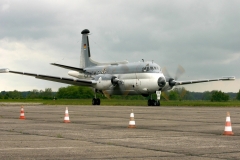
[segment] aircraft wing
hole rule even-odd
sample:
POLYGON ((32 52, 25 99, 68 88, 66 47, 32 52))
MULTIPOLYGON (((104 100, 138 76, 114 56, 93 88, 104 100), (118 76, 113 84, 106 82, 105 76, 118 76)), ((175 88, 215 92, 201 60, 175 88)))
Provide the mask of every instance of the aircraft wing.
POLYGON ((46 75, 37 74, 24 72, 12 71, 8 69, 0 69, 0 73, 11 73, 23 75, 30 76, 32 76, 38 79, 41 79, 51 81, 63 83, 68 84, 80 86, 90 86, 90 87, 97 83, 96 81, 92 80, 86 80, 70 78, 60 77, 58 77, 46 75))
POLYGON ((63 68, 72 70, 77 71, 81 73, 85 71, 84 70, 83 68, 78 68, 64 65, 55 63, 51 63, 51 65, 57 66, 63 68))
POLYGON ((190 84, 201 83, 205 82, 220 81, 224 81, 235 80, 235 77, 233 76, 229 76, 231 77, 225 77, 213 79, 207 79, 199 80, 195 80, 181 81, 175 81, 175 85, 183 85, 190 84))

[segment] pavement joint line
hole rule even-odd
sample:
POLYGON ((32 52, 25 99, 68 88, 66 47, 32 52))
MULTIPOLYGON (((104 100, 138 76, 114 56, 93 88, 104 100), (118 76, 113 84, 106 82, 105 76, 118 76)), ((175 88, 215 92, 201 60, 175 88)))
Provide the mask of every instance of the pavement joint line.
MULTIPOLYGON (((70 140, 77 141, 75 140, 80 141, 91 143, 98 144, 100 144, 110 146, 115 146, 128 148, 137 149, 147 150, 152 151, 161 152, 177 154, 178 156, 175 157, 179 157, 181 154, 181 158, 183 156, 190 156, 201 157, 205 157, 206 159, 206 152, 205 154, 201 154, 185 153, 181 152, 164 150, 148 148, 143 147, 129 146, 125 145, 117 144, 112 143, 110 144, 106 142, 105 143, 103 142, 93 141, 89 141, 81 139, 77 139, 71 138, 64 137, 60 138, 57 139, 61 139, 70 140)), ((2 131, 13 132, 29 135, 41 136, 46 137, 51 137, 58 138, 54 136, 53 136, 38 134, 31 133, 19 131, 13 130, 15 131, 4 130, 2 131)), ((69 147, 71 148, 78 148, 76 147, 69 147)), ((48 147, 51 148, 57 148, 55 147, 48 147)), ((218 158, 221 159, 226 159, 224 158, 218 158)), ((4 150, 5 149, 0 149, 0 150, 4 150)), ((212 158, 213 157, 209 157, 207 158, 212 158)), ((69 148, 67 147, 65 147, 65 148, 69 148)), ((47 146, 46 148, 48 148, 47 146)), ((63 148, 64 150, 64 146, 63 148)), ((226 153, 228 153, 227 151, 226 153)), ((234 151, 233 153, 235 153, 234 151)))
POLYGON ((49 147, 35 148, 29 148, 25 147, 27 148, 8 148, 0 149, 0 151, 9 150, 42 150, 47 149, 45 150, 54 149, 68 149, 79 148, 77 147, 49 147))
MULTIPOLYGON (((212 133, 201 132, 189 131, 173 130, 174 129, 170 130, 168 130, 160 129, 162 130, 151 128, 140 127, 140 128, 138 126, 138 129, 144 129, 152 130, 167 131, 181 132, 194 133, 199 133, 197 134, 201 133, 202 134, 215 135, 219 136, 222 135, 222 132, 218 133, 220 134, 212 133)), ((84 123, 76 123, 72 122, 72 124, 80 124, 84 125, 97 126, 102 126, 106 127, 117 128, 121 129, 124 127, 119 127, 106 125, 94 124, 95 123, 89 124, 92 122, 84 123)), ((57 123, 61 121, 49 121, 48 119, 48 122, 55 122, 57 123)), ((28 119, 26 120, 30 120, 34 121, 38 119, 28 119)), ((239 136, 235 134, 234 136, 237 137, 235 136, 239 136)), ((12 118, 15 119, 19 119, 17 118, 12 118)))

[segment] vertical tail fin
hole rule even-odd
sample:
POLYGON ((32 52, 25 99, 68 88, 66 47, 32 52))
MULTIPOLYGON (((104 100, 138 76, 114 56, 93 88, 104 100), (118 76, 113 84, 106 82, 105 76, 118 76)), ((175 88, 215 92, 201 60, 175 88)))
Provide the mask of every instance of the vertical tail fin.
POLYGON ((81 52, 80 59, 80 68, 83 68, 91 66, 96 66, 97 64, 92 61, 90 57, 91 57, 90 50, 89 41, 88 34, 91 32, 87 29, 85 29, 81 32, 82 36, 81 52))

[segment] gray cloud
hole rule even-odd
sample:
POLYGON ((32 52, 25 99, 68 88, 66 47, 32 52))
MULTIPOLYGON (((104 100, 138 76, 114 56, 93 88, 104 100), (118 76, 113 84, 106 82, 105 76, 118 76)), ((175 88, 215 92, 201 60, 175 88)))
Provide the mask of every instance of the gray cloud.
MULTIPOLYGON (((79 58, 81 38, 81 31, 87 27, 90 31, 90 45, 93 58, 103 62, 121 60, 138 61, 143 58, 147 60, 153 60, 162 66, 166 66, 173 76, 179 63, 186 69, 186 74, 181 77, 182 80, 187 79, 209 78, 220 77, 226 75, 234 75, 240 78, 240 72, 238 71, 240 58, 240 33, 239 29, 240 1, 186 1, 115 1, 96 1, 50 1, 0 1, 0 58, 8 58, 8 60, 1 62, 0 67, 7 67, 32 72, 66 76, 66 70, 60 69, 48 64, 52 62, 56 62, 74 66, 79 66, 79 58)), ((189 88, 196 91, 203 90, 221 89, 227 91, 237 91, 240 86, 239 82, 235 81, 225 86, 219 86, 212 83, 209 85, 193 85, 189 88)), ((26 81, 41 88, 48 84, 55 89, 61 85, 51 82, 40 82, 28 77, 18 81, 23 85, 23 88, 27 86, 26 81)), ((9 89, 18 88, 12 77, 18 77, 15 75, 10 78, 0 80, 0 82, 8 81, 8 85, 13 84, 9 89)))

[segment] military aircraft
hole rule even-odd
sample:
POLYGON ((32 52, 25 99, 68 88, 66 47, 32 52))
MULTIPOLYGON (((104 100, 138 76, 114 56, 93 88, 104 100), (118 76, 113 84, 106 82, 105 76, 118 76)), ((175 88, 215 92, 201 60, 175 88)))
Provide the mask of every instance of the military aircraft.
MULTIPOLYGON (((165 71, 165 76, 162 68, 157 64, 152 61, 146 61, 142 60, 138 62, 132 62, 124 61, 108 63, 103 63, 97 62, 91 59, 91 55, 89 43, 89 35, 90 31, 87 29, 85 29, 81 32, 82 36, 81 50, 80 61, 80 68, 54 63, 50 63, 52 65, 60 67, 71 70, 67 74, 75 78, 58 77, 50 75, 46 75, 23 72, 15 71, 10 70, 6 68, 0 70, 0 73, 12 73, 30 76, 40 79, 57 82, 79 86, 88 86, 94 88, 95 92, 95 96, 92 100, 92 105, 100 105, 100 99, 96 97, 97 92, 101 93, 108 97, 112 95, 140 95, 152 97, 151 95, 157 92, 159 95, 163 91, 171 90, 175 86, 198 83, 217 81, 235 80, 235 76, 212 79, 197 80, 177 81, 177 77, 179 77, 179 75, 173 78, 165 71)), ((149 98, 148 102, 148 106, 160 106, 160 99, 156 100, 149 98)), ((178 73, 181 74, 181 69, 180 67, 178 73)))

